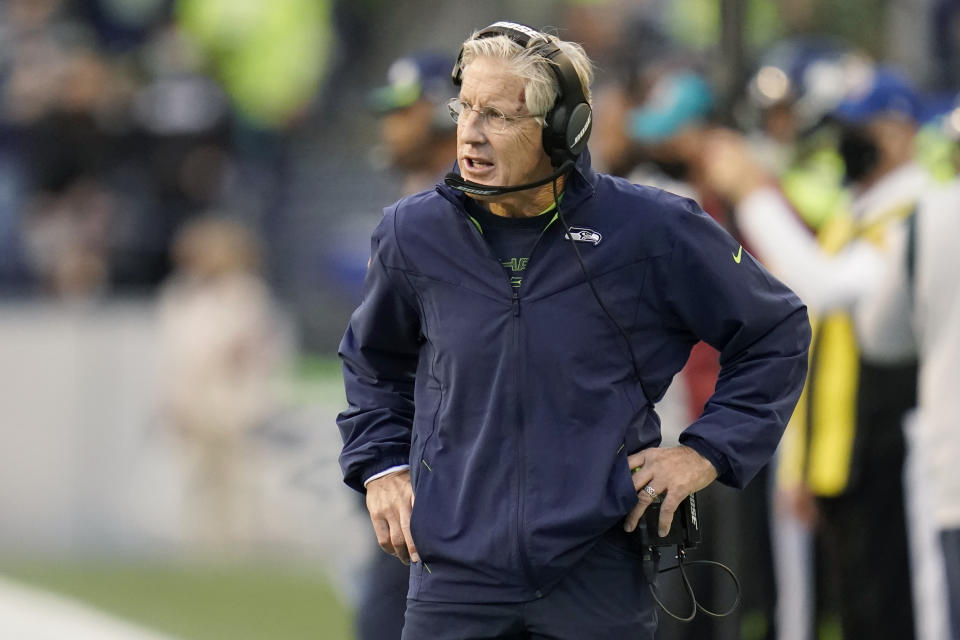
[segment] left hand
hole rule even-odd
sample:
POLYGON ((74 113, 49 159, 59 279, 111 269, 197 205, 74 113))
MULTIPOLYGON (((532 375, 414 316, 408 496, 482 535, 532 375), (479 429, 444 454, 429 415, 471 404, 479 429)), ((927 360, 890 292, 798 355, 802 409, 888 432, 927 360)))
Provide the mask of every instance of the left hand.
POLYGON ((624 530, 630 532, 634 531, 647 507, 656 499, 644 489, 650 485, 658 496, 662 498, 658 528, 659 536, 664 537, 669 532, 673 519, 674 513, 682 500, 692 493, 708 486, 717 476, 717 471, 713 464, 693 449, 682 445, 676 447, 644 449, 627 457, 632 473, 634 486, 638 493, 638 503, 625 518, 624 530))

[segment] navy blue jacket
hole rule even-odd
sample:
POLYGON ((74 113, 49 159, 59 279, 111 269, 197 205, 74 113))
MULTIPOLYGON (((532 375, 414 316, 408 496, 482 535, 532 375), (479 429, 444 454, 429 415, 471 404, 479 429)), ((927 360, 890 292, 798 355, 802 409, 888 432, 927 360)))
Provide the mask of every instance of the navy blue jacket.
POLYGON ((410 527, 422 561, 412 567, 409 597, 444 602, 520 602, 545 594, 593 544, 637 503, 626 455, 660 443, 660 423, 643 390, 658 400, 686 361, 692 346, 700 339, 720 350, 721 370, 717 386, 701 417, 685 430, 680 440, 712 461, 723 483, 741 488, 771 458, 800 393, 806 372, 809 329, 805 306, 691 200, 591 171, 586 153, 568 180, 562 206, 569 225, 594 231, 578 243, 586 268, 607 307, 630 337, 644 384, 639 383, 623 338, 596 301, 559 220, 548 226, 531 254, 519 295, 464 207, 464 195, 444 186, 404 199, 389 207, 375 232, 363 300, 352 317, 340 347, 349 408, 337 417, 344 443, 340 461, 347 485, 362 491, 365 478, 409 461, 416 499, 410 527))

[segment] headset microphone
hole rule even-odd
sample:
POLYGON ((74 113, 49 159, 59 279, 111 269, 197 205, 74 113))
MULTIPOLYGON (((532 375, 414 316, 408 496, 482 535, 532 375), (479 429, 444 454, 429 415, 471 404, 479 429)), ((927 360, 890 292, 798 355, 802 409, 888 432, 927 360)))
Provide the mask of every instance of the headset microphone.
POLYGON ((443 180, 446 185, 463 192, 481 196, 496 196, 514 192, 526 190, 544 185, 555 180, 568 171, 574 164, 574 160, 566 160, 552 174, 538 181, 517 185, 500 187, 480 184, 463 179, 459 174, 452 172, 447 174, 443 180))

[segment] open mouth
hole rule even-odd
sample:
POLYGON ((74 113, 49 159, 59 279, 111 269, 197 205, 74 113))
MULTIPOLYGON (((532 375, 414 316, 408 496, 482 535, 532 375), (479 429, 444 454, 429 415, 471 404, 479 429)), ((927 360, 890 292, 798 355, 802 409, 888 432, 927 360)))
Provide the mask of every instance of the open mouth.
POLYGON ((487 174, 493 171, 494 165, 492 162, 479 158, 464 157, 463 162, 465 170, 466 169, 473 174, 487 174))

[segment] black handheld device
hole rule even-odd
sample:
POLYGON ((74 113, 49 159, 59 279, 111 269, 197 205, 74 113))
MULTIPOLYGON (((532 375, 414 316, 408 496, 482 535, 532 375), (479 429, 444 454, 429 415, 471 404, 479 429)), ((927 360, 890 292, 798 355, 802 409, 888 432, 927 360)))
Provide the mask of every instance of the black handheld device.
POLYGON ((683 500, 675 511, 671 528, 666 536, 661 537, 658 532, 662 501, 659 498, 647 507, 637 527, 634 531, 634 541, 636 545, 642 548, 675 546, 679 545, 686 549, 693 549, 702 541, 697 506, 696 494, 691 494, 683 500))

